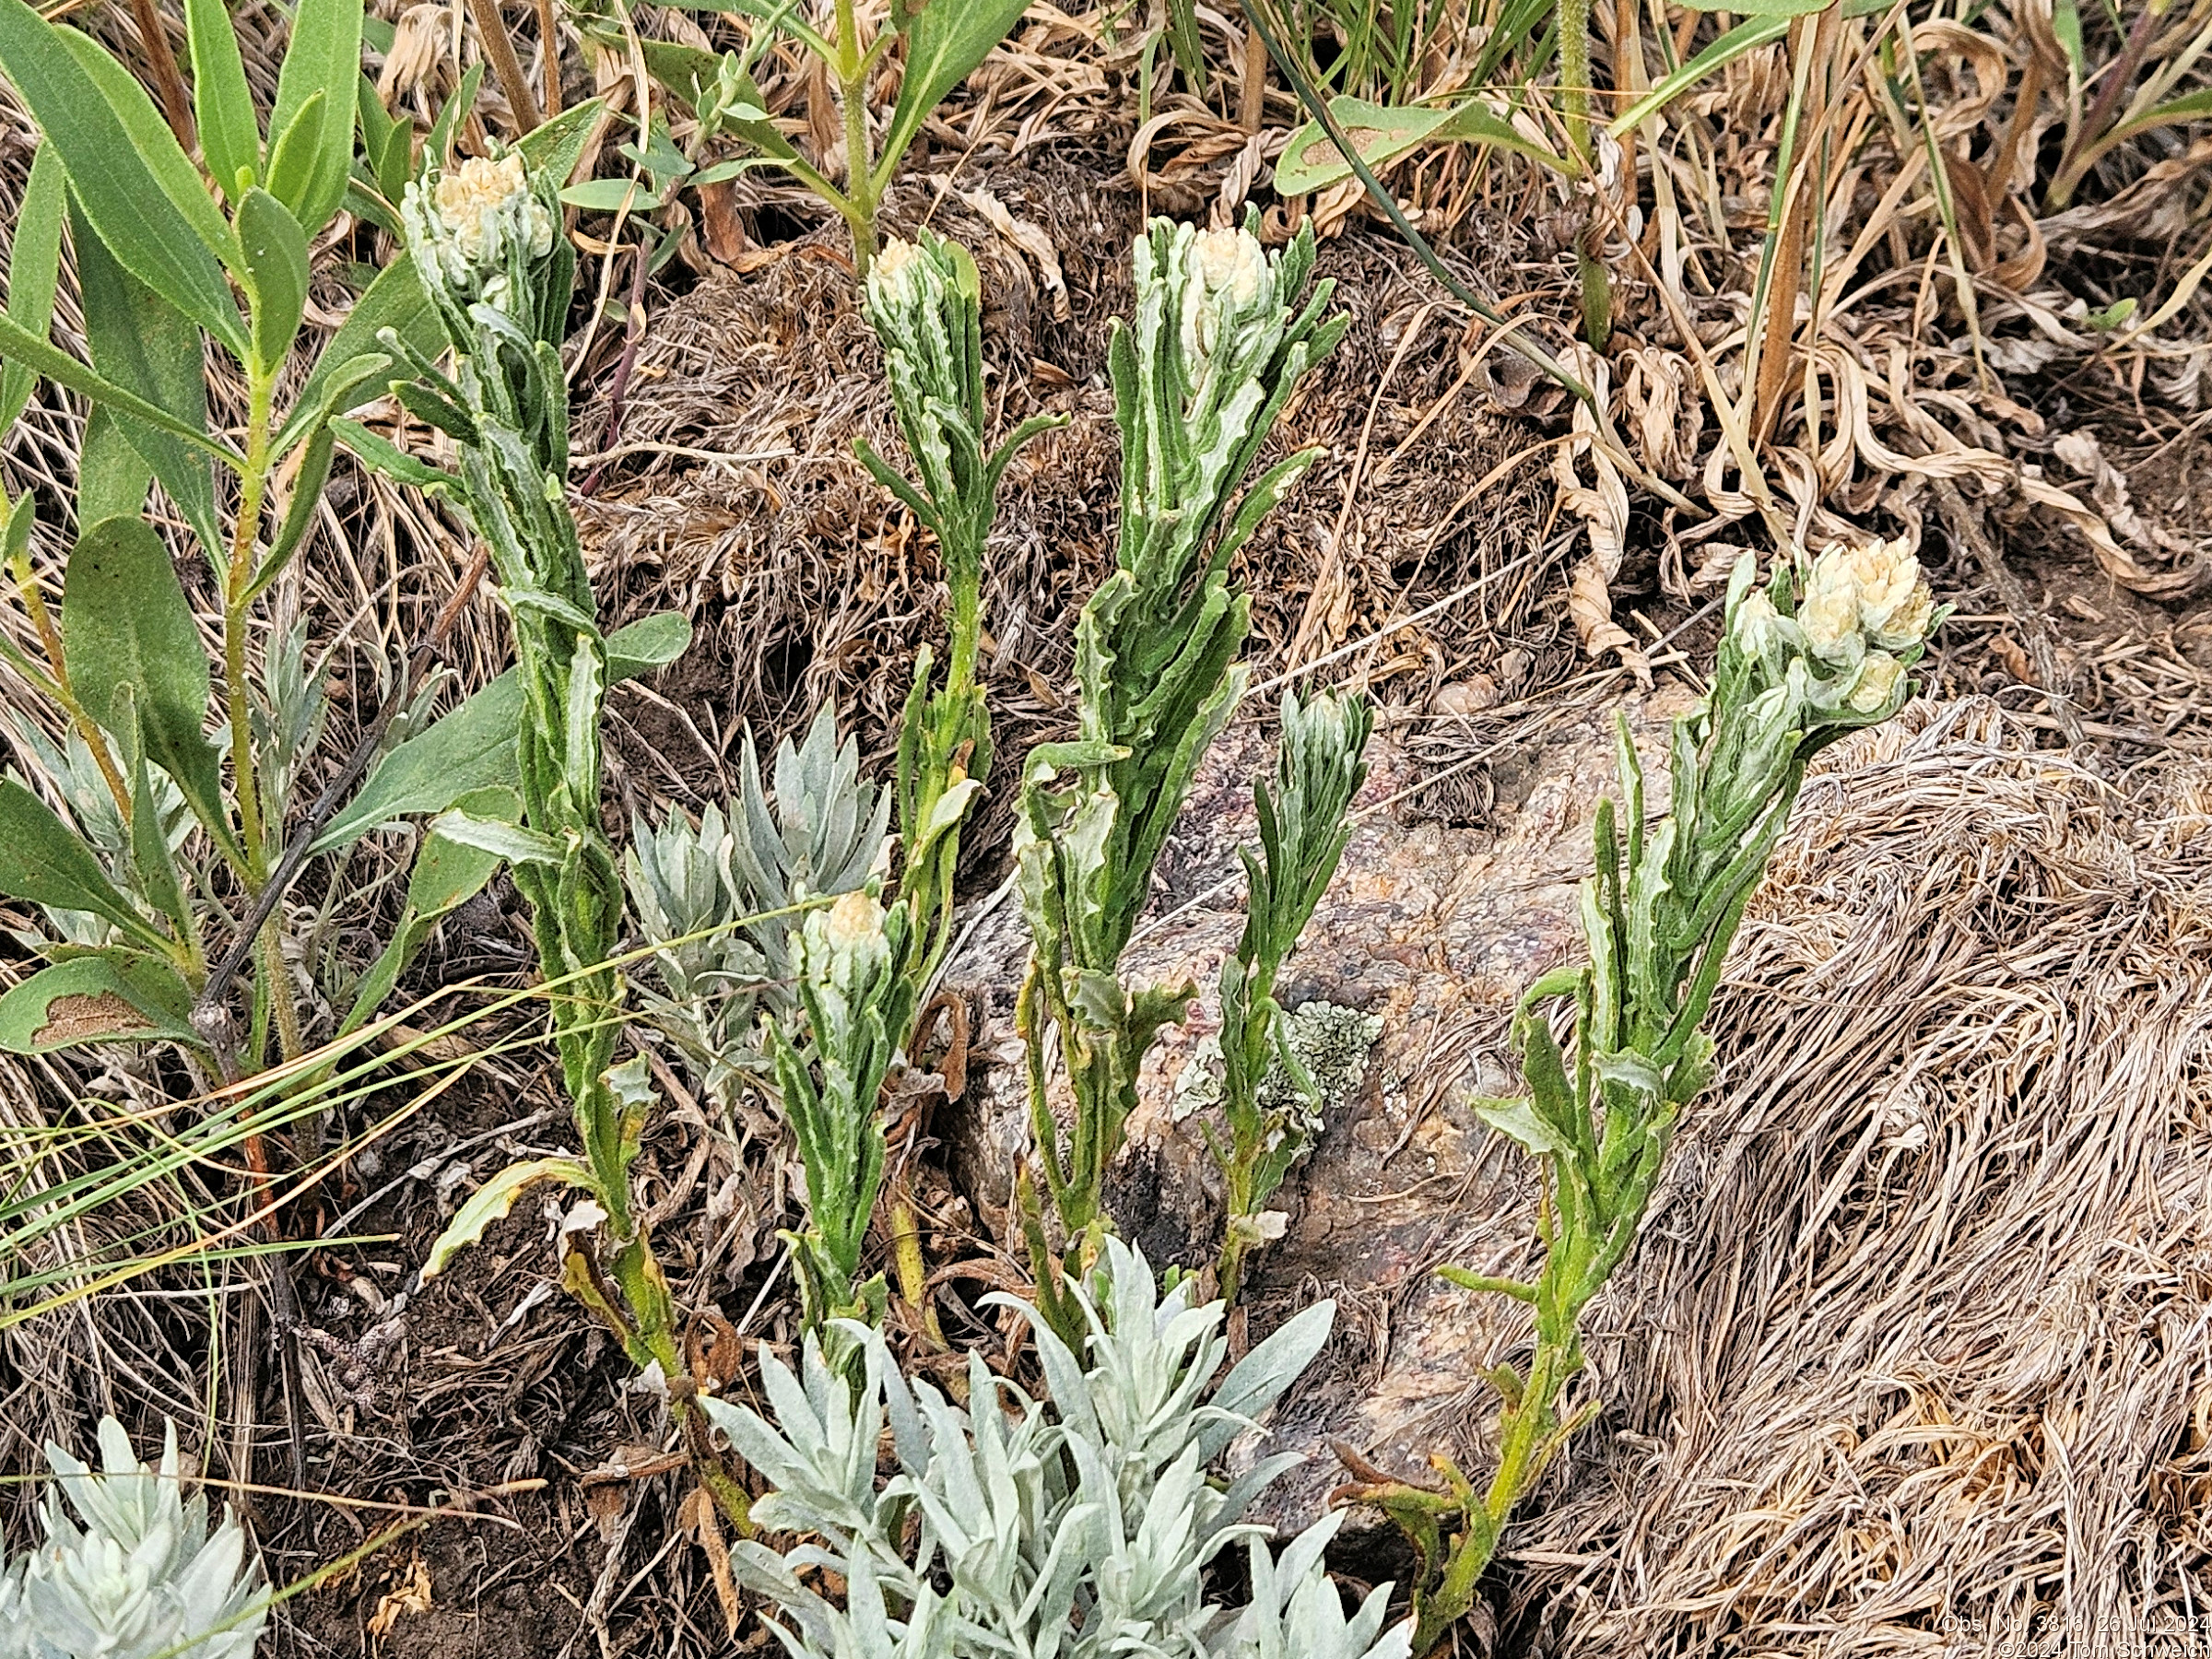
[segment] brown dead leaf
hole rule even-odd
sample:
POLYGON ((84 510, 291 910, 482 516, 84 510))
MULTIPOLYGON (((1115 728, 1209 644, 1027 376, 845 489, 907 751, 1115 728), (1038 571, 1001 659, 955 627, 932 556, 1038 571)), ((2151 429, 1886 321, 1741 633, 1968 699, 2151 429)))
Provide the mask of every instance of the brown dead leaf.
POLYGON ((712 1579, 725 1621, 725 1635, 735 1636, 741 1618, 743 1605, 731 1572, 728 1547, 723 1536, 714 1503, 703 1487, 695 1486, 684 1498, 678 1511, 678 1525, 696 1540, 708 1559, 712 1579))
POLYGON ((370 1636, 380 1639, 388 1636, 403 1615, 419 1615, 430 1611, 433 1602, 431 1580, 426 1564, 418 1552, 412 1557, 406 1574, 395 1587, 382 1595, 366 1626, 370 1636))
POLYGON ((47 1020, 33 1032, 32 1041, 40 1047, 74 1044, 94 1039, 154 1030, 154 1023, 113 992, 102 992, 96 994, 75 994, 56 997, 46 1006, 47 1020))

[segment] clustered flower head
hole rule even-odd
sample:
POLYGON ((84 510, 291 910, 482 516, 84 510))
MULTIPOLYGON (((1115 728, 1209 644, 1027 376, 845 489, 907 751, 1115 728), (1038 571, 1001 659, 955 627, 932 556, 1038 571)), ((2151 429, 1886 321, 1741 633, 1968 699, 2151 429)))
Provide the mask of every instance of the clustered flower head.
MULTIPOLYGON (((1250 229, 1228 228, 1200 231, 1181 226, 1175 237, 1175 270, 1163 274, 1180 293, 1176 310, 1183 358, 1194 404, 1202 399, 1217 361, 1242 357, 1238 347, 1257 344, 1255 334, 1278 334, 1285 319, 1277 300, 1277 272, 1257 237, 1250 229)), ((1138 254, 1141 281, 1144 242, 1140 239, 1138 254)))
POLYGON ((249 1559, 244 1533, 227 1514, 210 1534, 206 1493, 182 1500, 178 1443, 171 1425, 158 1471, 140 1465, 122 1427, 111 1416, 99 1428, 104 1470, 97 1474, 56 1445, 48 1444, 47 1458, 78 1520, 72 1521, 58 1492, 49 1492, 43 1512, 45 1544, 18 1559, 0 1565, 0 1659, 152 1659, 157 1653, 184 1659, 250 1659, 265 1618, 258 1560, 249 1559))
POLYGON ((517 300, 516 277, 522 266, 550 253, 556 232, 552 214, 535 191, 518 152, 495 158, 471 157, 449 172, 429 173, 408 185, 401 211, 409 243, 424 275, 441 284, 461 303, 477 300, 510 312, 517 300))
POLYGON ((980 277, 967 251, 924 229, 918 243, 891 237, 873 262, 863 289, 863 308, 885 351, 887 371, 902 430, 920 470, 925 493, 941 505, 958 499, 953 452, 957 437, 965 438, 964 450, 975 449, 982 418, 980 354, 980 277), (964 434, 949 434, 949 426, 965 426, 964 434))
POLYGON ((1884 717, 1903 696, 1904 676, 1942 616, 1905 538, 1853 546, 1833 545, 1812 561, 1791 615, 1776 605, 1770 590, 1750 590, 1754 560, 1745 559, 1731 584, 1727 628, 1734 644, 1778 682, 1773 694, 1803 705, 1807 717, 1884 717))

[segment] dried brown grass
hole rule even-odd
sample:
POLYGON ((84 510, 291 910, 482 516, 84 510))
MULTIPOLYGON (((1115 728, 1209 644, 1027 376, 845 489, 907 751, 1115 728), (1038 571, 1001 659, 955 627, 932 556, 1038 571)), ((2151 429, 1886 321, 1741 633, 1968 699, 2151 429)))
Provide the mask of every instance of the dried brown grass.
POLYGON ((1512 1541, 1514 1609, 1565 1653, 1903 1655, 1990 1650, 2058 1633, 2070 1653, 2179 1653, 2212 1603, 2212 1088, 2206 1042, 2212 1027, 2212 781, 2194 764, 2123 791, 2084 759, 2039 750, 1992 705, 1978 701, 1910 714, 1838 756, 1811 782, 1734 959, 1713 1026, 1727 1067, 1684 1136, 1640 1251, 1604 1304, 1588 1385, 1607 1408, 1512 1541))

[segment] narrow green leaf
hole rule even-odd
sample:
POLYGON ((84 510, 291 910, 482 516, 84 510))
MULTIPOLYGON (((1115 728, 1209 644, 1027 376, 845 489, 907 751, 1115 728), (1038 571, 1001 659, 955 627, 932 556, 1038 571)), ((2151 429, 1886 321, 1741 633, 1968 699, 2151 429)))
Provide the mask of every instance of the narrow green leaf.
POLYGON ((432 833, 460 845, 513 864, 558 867, 563 861, 563 844, 550 836, 517 824, 477 817, 458 809, 441 814, 432 823, 432 833))
POLYGON ((616 212, 627 206, 634 212, 655 211, 664 205, 664 197, 641 179, 603 178, 587 181, 563 188, 559 196, 564 205, 589 211, 616 212))
POLYGON ((265 373, 273 373, 283 362, 303 316, 309 276, 308 251, 302 226, 273 194, 257 188, 246 192, 239 206, 238 227, 248 278, 252 304, 254 360, 265 373))
POLYGON ((168 1041, 197 1047, 201 1043, 189 1022, 190 993, 181 977, 162 960, 135 952, 111 949, 75 958, 44 970, 0 997, 0 1050, 30 1054, 104 1042, 168 1041))
POLYGON ((329 474, 335 450, 335 437, 328 424, 324 424, 309 441, 292 484, 291 493, 277 535, 249 585, 243 601, 248 606, 269 589, 300 547, 313 523, 329 474))
POLYGON ((289 205, 311 237, 326 224, 341 202, 352 162, 356 85, 361 72, 362 0, 302 0, 295 16, 290 40, 282 65, 271 131, 282 132, 310 98, 321 93, 324 102, 318 159, 304 195, 289 205))
POLYGON ((326 106, 324 96, 319 90, 310 96, 291 116, 288 124, 275 131, 267 172, 267 189, 296 214, 303 211, 315 185, 323 151, 323 133, 326 106))
POLYGON ((331 429, 358 459, 373 470, 406 486, 429 494, 441 492, 456 496, 463 487, 460 478, 406 453, 377 433, 353 421, 340 418, 330 422, 331 429))
MULTIPOLYGON (((53 146, 42 143, 33 156, 10 246, 6 316, 42 341, 49 336, 59 266, 62 224, 65 204, 65 172, 53 146)), ((24 363, 9 361, 0 372, 0 433, 11 428, 29 404, 38 376, 24 363)))
MULTIPOLYGON (((205 355, 201 332, 184 314, 139 283, 117 262, 79 215, 73 216, 87 341, 95 368, 112 382, 165 411, 174 425, 163 428, 124 416, 120 427, 185 514, 209 556, 218 556, 222 545, 212 475, 206 456, 181 441, 173 427, 204 431, 206 425, 205 355)), ((80 514, 80 528, 99 521, 80 514)))
MULTIPOLYGON (((517 789, 521 781, 515 737, 524 715, 524 696, 518 674, 512 668, 426 729, 397 745, 382 758, 353 800, 329 824, 312 848, 317 853, 341 848, 378 827, 406 818, 441 813, 478 789, 517 789)), ((674 661, 690 641, 690 623, 681 613, 668 612, 643 618, 606 636, 609 684, 637 677, 674 661)))
POLYGON ((606 106, 604 99, 593 98, 563 111, 518 141, 517 147, 533 169, 564 181, 573 172, 606 106))
POLYGON ((114 383, 89 367, 0 315, 0 359, 24 364, 38 375, 172 434, 231 464, 240 461, 235 451, 204 430, 189 427, 147 400, 114 383))
POLYGON ((139 753, 131 792, 135 806, 131 827, 131 860, 135 888, 174 924, 178 937, 183 937, 188 915, 182 880, 164 827, 146 756, 139 753))
POLYGON ((590 1171, 574 1159, 555 1157, 512 1165, 491 1177, 462 1204, 443 1231, 432 1243, 418 1277, 426 1283, 443 1270, 459 1252, 478 1241, 488 1227, 507 1215, 528 1186, 550 1180, 591 1191, 590 1171))
POLYGON ((1510 1100, 1479 1100, 1474 1102, 1476 1112, 1484 1122, 1512 1138, 1535 1156, 1554 1155, 1571 1151, 1570 1143, 1542 1119, 1527 1097, 1510 1100))
MULTIPOLYGON (((1470 99, 1456 105, 1393 107, 1347 97, 1331 100, 1330 112, 1370 167, 1378 166, 1425 143, 1462 141, 1512 150, 1559 171, 1566 167, 1563 159, 1542 145, 1527 139, 1481 100, 1470 99)), ((1351 174, 1351 168, 1317 120, 1300 127, 1288 142, 1275 169, 1275 190, 1282 196, 1304 194, 1326 188, 1351 174)))
POLYGON ((442 105, 426 140, 423 155, 428 165, 442 168, 450 153, 453 133, 458 122, 473 111, 484 72, 484 64, 479 60, 465 71, 459 84, 442 105))
POLYGON ((232 246, 227 224, 144 90, 128 71, 82 34, 49 25, 21 0, 0 0, 0 68, 14 84, 44 135, 54 145, 94 227, 127 269, 243 356, 245 335, 218 258, 232 246))
POLYGON ((1009 33, 1027 9, 1027 0, 928 0, 907 29, 907 62, 892 116, 885 135, 876 171, 878 183, 888 182, 914 135, 935 107, 970 75, 1009 33))
MULTIPOLYGON (((353 1006, 340 1029, 341 1036, 356 1029, 378 1010, 438 921, 481 890, 504 862, 499 856, 433 833, 424 837, 411 871, 404 912, 389 944, 355 988, 353 1006)), ((476 791, 456 805, 476 816, 518 820, 523 810, 520 797, 511 790, 476 791)))
POLYGON ((260 130, 234 29, 225 0, 183 0, 189 49, 193 71, 194 111, 204 157, 226 197, 236 204, 243 191, 240 180, 257 178, 261 165, 260 130))
POLYGON ((21 782, 0 778, 0 894, 33 903, 94 914, 158 948, 166 947, 166 942, 109 877, 84 841, 21 782))
POLYGON ((1689 60, 1654 84, 1648 92, 1614 121, 1607 132, 1617 139, 1637 127, 1673 100, 1732 62, 1787 34, 1787 18, 1754 17, 1736 24, 1689 60))
POLYGON ((117 704, 128 696, 147 757, 175 781, 203 824, 227 844, 234 844, 223 799, 220 758, 203 732, 211 686, 208 664, 188 601, 158 535, 143 519, 117 517, 90 527, 72 549, 65 577, 62 630, 73 684, 89 713, 111 730, 117 730, 117 704))

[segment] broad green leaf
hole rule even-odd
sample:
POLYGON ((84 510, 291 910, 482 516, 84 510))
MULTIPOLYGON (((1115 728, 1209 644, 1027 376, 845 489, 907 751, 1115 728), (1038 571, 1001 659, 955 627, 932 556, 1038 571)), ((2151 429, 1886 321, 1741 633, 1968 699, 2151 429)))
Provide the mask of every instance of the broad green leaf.
POLYGON ((983 61, 1015 27, 1027 8, 1027 0, 928 0, 907 29, 907 60, 898 97, 877 164, 877 183, 888 182, 904 152, 932 111, 983 61))
POLYGON ((169 432, 228 462, 239 461, 236 452, 203 429, 190 427, 157 406, 119 385, 6 317, 0 315, 0 359, 21 363, 41 377, 169 432))
MULTIPOLYGON (((382 758, 359 792, 324 830, 312 850, 322 853, 346 845, 378 827, 402 818, 441 813, 478 789, 517 789, 521 777, 515 739, 524 712, 524 697, 518 675, 511 669, 423 731, 403 741, 382 758)), ((690 641, 690 624, 680 613, 669 612, 643 618, 606 636, 609 684, 636 677, 673 662, 690 641)))
POLYGON ((296 213, 303 210, 316 183, 323 153, 323 137, 326 103, 322 91, 312 93, 291 116, 286 127, 274 130, 267 176, 267 189, 296 213))
MULTIPOLYGON (((77 264, 88 344, 95 368, 111 381, 164 410, 178 426, 203 430, 207 423, 203 335, 187 317, 134 279, 77 216, 77 264)), ((172 430, 124 417, 120 427, 191 523, 209 558, 220 558, 223 545, 208 458, 184 443, 172 430)), ((99 522, 80 514, 80 526, 99 522)))
POLYGON ((1477 1115, 1492 1127, 1512 1138, 1535 1156, 1560 1154, 1570 1150, 1569 1143, 1543 1120, 1527 1097, 1506 1100, 1479 1099, 1473 1103, 1477 1115))
POLYGON ((434 835, 512 864, 559 866, 563 861, 563 845, 552 837, 515 823, 478 817, 457 809, 441 814, 431 825, 434 835))
POLYGON ((512 1165, 493 1175, 461 1205, 445 1229, 433 1242, 418 1276, 424 1283, 434 1277, 463 1250, 477 1242, 488 1227, 507 1215, 528 1186, 553 1180, 589 1191, 594 1189, 588 1170, 575 1159, 556 1157, 512 1165))
POLYGON ((281 451, 301 438, 332 384, 347 367, 381 351, 377 336, 389 326, 403 341, 433 357, 442 342, 442 334, 408 254, 401 253, 374 277, 326 345, 302 387, 276 441, 281 451))
POLYGON ((102 1042, 169 1041, 200 1047, 200 1041, 189 1023, 190 992, 176 971, 159 959, 120 948, 79 956, 40 971, 0 997, 0 1050, 32 1054, 102 1042))
MULTIPOLYGON (((6 315, 41 341, 49 336, 59 264, 62 223, 65 206, 65 172, 53 146, 41 144, 34 155, 11 241, 6 315)), ((0 433, 11 428, 29 404, 38 376, 24 363, 9 361, 0 372, 0 433)))
MULTIPOLYGON (((1466 142, 1514 151, 1559 171, 1567 164, 1547 147, 1527 139, 1481 100, 1472 99, 1456 105, 1392 107, 1347 97, 1331 100, 1330 113, 1370 167, 1378 166, 1425 143, 1466 142)), ((1350 175, 1351 168, 1318 121, 1300 126, 1287 144, 1275 170, 1275 189, 1279 195, 1306 194, 1327 187, 1350 175)))
POLYGON ((254 359, 264 373, 273 373, 283 362, 303 316, 309 276, 307 242, 299 220, 270 193, 257 188, 246 192, 239 206, 238 226, 251 296, 254 359))
POLYGON ((589 211, 618 212, 627 206, 633 213, 656 210, 665 204, 662 195, 642 180, 613 178, 594 179, 565 187, 559 194, 559 199, 566 205, 589 211))
POLYGON ((518 141, 517 147, 534 171, 550 173, 555 179, 565 180, 574 171, 606 104, 603 99, 594 98, 563 111, 518 141))
POLYGON ((321 230, 339 206, 351 167, 354 132, 355 88, 361 72, 362 0, 300 0, 281 69, 270 131, 281 134, 310 98, 320 92, 324 100, 318 156, 310 184, 299 200, 288 204, 310 236, 321 230))
POLYGON ((158 948, 167 943, 109 877, 84 841, 21 782, 0 778, 0 894, 33 903, 94 914, 158 948))
POLYGON ((143 512, 153 478, 153 471, 124 429, 124 419, 105 405, 93 404, 88 411, 78 462, 76 509, 79 524, 97 524, 107 518, 137 516, 143 512))
POLYGON ((143 519, 117 517, 90 527, 72 549, 65 577, 62 632, 73 685, 90 714, 114 731, 121 695, 130 697, 146 755, 174 780, 204 825, 227 844, 234 844, 222 795, 220 758, 203 732, 211 687, 208 662, 188 602, 159 535, 143 519))
POLYGON ((183 0, 193 73, 194 111, 203 154, 224 195, 235 204, 243 193, 241 179, 258 177, 262 160, 258 121, 226 0, 183 0))
POLYGON ((0 0, 0 69, 12 80, 45 137, 53 144, 94 227, 126 269, 242 355, 246 338, 218 258, 232 247, 228 226, 138 82, 98 45, 76 31, 49 25, 21 0, 0 0))

